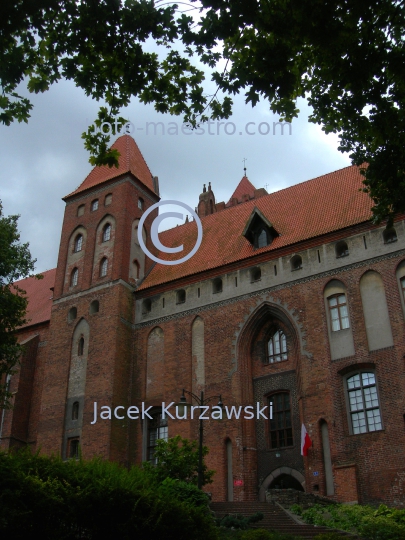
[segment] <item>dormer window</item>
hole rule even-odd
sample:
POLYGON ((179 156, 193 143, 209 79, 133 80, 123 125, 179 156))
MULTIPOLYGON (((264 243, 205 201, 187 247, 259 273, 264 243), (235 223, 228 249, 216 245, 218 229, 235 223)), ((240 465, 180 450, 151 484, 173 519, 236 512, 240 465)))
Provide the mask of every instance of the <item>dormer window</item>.
POLYGON ((256 250, 270 245, 274 239, 279 235, 270 222, 262 213, 259 209, 255 208, 252 213, 248 221, 242 234, 252 245, 256 250))

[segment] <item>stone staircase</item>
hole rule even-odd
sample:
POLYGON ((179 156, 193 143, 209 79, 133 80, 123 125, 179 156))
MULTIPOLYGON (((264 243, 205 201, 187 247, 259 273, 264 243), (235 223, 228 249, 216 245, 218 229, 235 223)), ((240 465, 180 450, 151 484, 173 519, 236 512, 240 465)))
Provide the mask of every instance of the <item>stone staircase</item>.
POLYGON ((253 525, 253 527, 273 530, 298 536, 311 540, 321 533, 334 532, 345 538, 357 539, 357 537, 345 532, 335 530, 325 527, 305 524, 301 524, 293 519, 280 505, 271 503, 259 502, 212 502, 210 506, 211 510, 215 513, 216 517, 220 518, 230 514, 241 514, 246 517, 248 517, 257 512, 263 512, 264 518, 253 525))

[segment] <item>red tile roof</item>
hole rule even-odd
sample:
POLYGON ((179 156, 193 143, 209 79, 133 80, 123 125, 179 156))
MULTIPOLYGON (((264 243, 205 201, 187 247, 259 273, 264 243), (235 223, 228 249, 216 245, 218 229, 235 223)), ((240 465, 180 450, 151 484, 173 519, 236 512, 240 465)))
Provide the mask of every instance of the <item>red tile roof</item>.
POLYGON ((113 149, 117 149, 120 154, 118 168, 105 166, 97 167, 96 165, 82 183, 76 190, 65 197, 64 199, 77 194, 126 173, 130 172, 140 181, 153 192, 155 192, 152 175, 134 139, 128 135, 123 135, 116 140, 112 146, 113 149))
POLYGON ((256 189, 246 176, 243 176, 243 177, 236 188, 234 192, 230 198, 226 206, 230 205, 232 203, 232 199, 235 198, 239 200, 237 201, 242 201, 242 196, 247 194, 251 197, 253 198, 255 189, 256 189))
POLYGON ((28 301, 28 305, 26 317, 27 323, 20 328, 23 328, 50 320, 53 292, 49 289, 54 286, 56 269, 52 269, 41 273, 44 277, 40 280, 30 277, 24 279, 16 282, 16 285, 27 293, 28 301))
MULTIPOLYGON (((371 216, 372 202, 368 195, 361 191, 363 177, 356 166, 350 166, 345 168, 244 203, 232 206, 203 218, 203 241, 197 253, 190 259, 184 263, 172 266, 157 264, 141 285, 140 290, 248 258, 260 253, 269 252, 321 235, 369 220, 371 216), (280 235, 268 246, 255 250, 248 240, 242 236, 245 225, 256 206, 268 219, 280 235)), ((193 221, 163 232, 159 236, 161 242, 169 247, 184 245, 183 254, 189 253, 194 245, 197 235, 196 225, 193 221)), ((179 259, 181 254, 171 255, 164 253, 158 256, 163 259, 179 259)))

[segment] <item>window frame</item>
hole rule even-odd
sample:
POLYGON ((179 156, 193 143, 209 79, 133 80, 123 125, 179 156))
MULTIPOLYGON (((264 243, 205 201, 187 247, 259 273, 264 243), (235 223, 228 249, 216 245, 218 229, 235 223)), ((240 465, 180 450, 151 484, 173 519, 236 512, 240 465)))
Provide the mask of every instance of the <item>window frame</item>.
POLYGON ((103 257, 100 262, 99 277, 102 278, 106 277, 108 273, 108 259, 107 257, 103 257))
POLYGON ((83 245, 83 241, 84 239, 83 234, 79 233, 75 238, 74 243, 74 248, 73 252, 76 253, 82 251, 83 245))
POLYGON ((156 441, 162 439, 166 441, 168 440, 168 421, 167 416, 164 420, 162 417, 162 410, 160 409, 151 413, 152 420, 148 420, 147 425, 146 456, 146 461, 155 465, 157 464, 157 460, 154 457, 154 450, 156 446, 156 441), (151 444, 151 435, 152 431, 157 430, 157 434, 154 440, 154 444, 151 444), (155 419, 157 420, 159 425, 155 426, 151 425, 155 419), (164 436, 160 436, 160 430, 164 431, 164 436))
POLYGON ((268 404, 272 403, 272 418, 268 420, 268 434, 269 448, 272 450, 277 450, 294 447, 294 437, 293 416, 292 418, 293 408, 291 402, 291 392, 288 390, 279 390, 267 396, 268 404), (274 397, 279 395, 288 396, 289 409, 284 408, 285 406, 285 399, 283 396, 283 408, 277 411, 276 409, 274 397), (272 422, 276 423, 276 412, 283 412, 283 427, 280 429, 276 427, 272 430, 272 422), (284 439, 287 443, 283 446, 280 445, 279 433, 283 431, 284 433, 284 439), (289 412, 290 420, 290 427, 287 427, 285 419, 285 412, 289 412), (273 445, 272 433, 276 433, 276 446, 273 445), (291 430, 291 435, 286 434, 287 430, 291 430), (290 438, 291 444, 288 444, 290 438))
POLYGON ((102 242, 108 242, 111 238, 112 227, 110 223, 109 222, 105 224, 102 231, 102 242))
POLYGON ((68 438, 67 443, 67 459, 79 459, 80 455, 80 438, 78 437, 71 437, 73 438, 68 438), (74 446, 76 451, 74 452, 74 456, 72 450, 73 446, 74 446), (74 443, 74 444, 72 447, 72 443, 74 443))
POLYGON ((384 425, 382 416, 380 392, 378 386, 378 381, 375 368, 364 368, 360 369, 355 369, 350 371, 343 377, 343 381, 345 396, 347 416, 349 432, 350 435, 363 435, 383 431, 384 429, 384 425), (359 412, 364 412, 364 418, 366 422, 366 431, 363 431, 355 433, 352 416, 359 412), (375 387, 377 400, 378 402, 377 406, 369 407, 367 408, 363 389, 375 387), (369 429, 369 420, 366 411, 378 410, 380 420, 381 428, 372 430, 369 429), (351 410, 350 393, 360 389, 361 393, 363 408, 361 409, 351 410), (360 386, 349 389, 348 384, 348 380, 356 376, 356 375, 360 375, 360 386), (372 374, 374 377, 374 384, 363 385, 362 374, 372 374))
POLYGON ((346 292, 340 292, 329 296, 326 298, 327 302, 328 310, 328 314, 331 332, 336 332, 344 330, 350 330, 350 320, 348 302, 346 292), (338 319, 332 319, 332 310, 337 308, 338 315, 338 319), (342 317, 340 307, 346 307, 346 311, 347 313, 346 317, 342 317), (342 326, 342 320, 347 317, 348 322, 348 326, 344 328, 342 326), (339 328, 334 330, 333 325, 334 320, 339 320, 339 328), (346 297, 345 298, 345 303, 339 303, 338 298, 342 296, 346 297), (329 301, 335 298, 337 299, 336 305, 331 305, 329 301))
POLYGON ((268 336, 266 340, 266 364, 270 365, 277 364, 283 361, 288 361, 288 348, 287 337, 281 328, 277 327, 272 329, 272 332, 268 336), (276 350, 274 338, 278 333, 280 337, 278 341, 280 347, 280 353, 274 352, 276 350), (269 352, 269 346, 271 342, 273 346, 273 353, 271 356, 269 352), (285 354, 286 358, 281 358, 279 361, 274 358, 278 356, 283 357, 285 354), (283 341, 285 344, 285 351, 282 350, 283 341), (273 361, 270 361, 270 358, 273 358, 273 361))
POLYGON ((70 287, 75 287, 78 285, 78 281, 79 271, 77 267, 76 267, 72 270, 70 280, 70 287))
POLYGON ((138 199, 138 209, 143 210, 144 208, 144 201, 140 196, 138 199))
POLYGON ((91 202, 91 212, 97 211, 99 206, 99 201, 100 200, 96 199, 91 202))

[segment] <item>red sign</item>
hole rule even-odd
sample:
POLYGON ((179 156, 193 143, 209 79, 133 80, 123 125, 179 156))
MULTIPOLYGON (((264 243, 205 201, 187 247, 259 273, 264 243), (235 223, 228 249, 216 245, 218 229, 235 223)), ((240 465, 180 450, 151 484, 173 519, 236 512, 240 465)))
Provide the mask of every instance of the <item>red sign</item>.
POLYGON ((243 480, 234 480, 233 485, 236 486, 243 486, 243 480))

